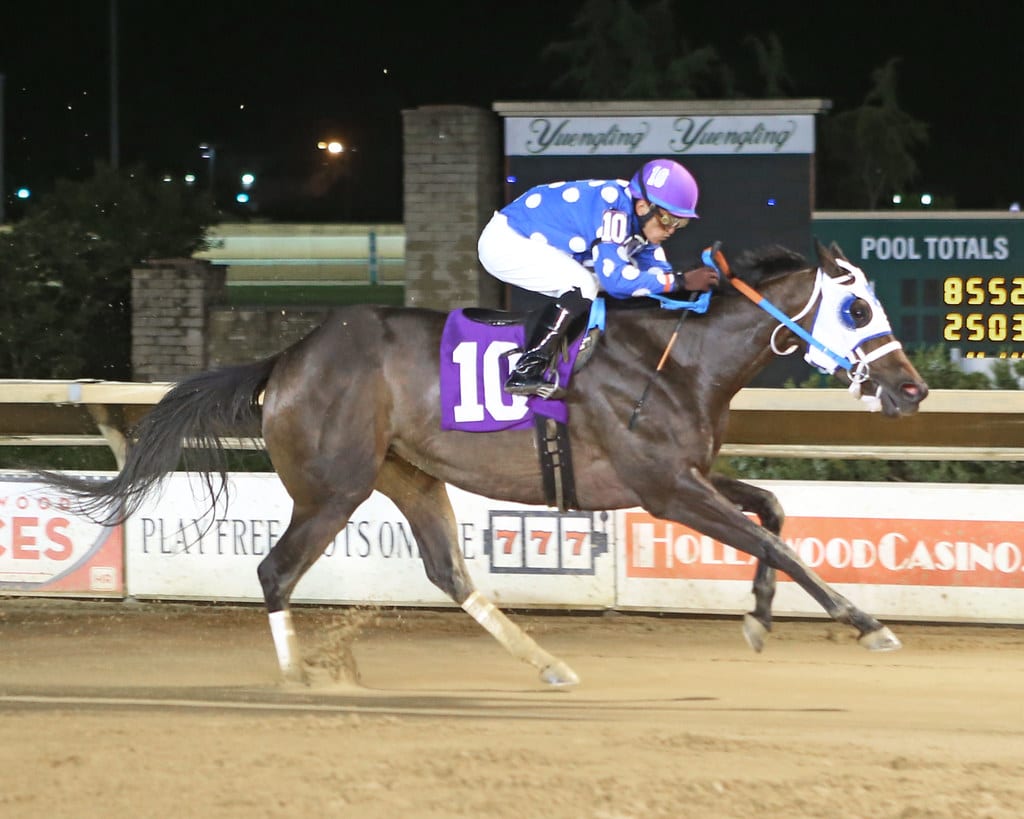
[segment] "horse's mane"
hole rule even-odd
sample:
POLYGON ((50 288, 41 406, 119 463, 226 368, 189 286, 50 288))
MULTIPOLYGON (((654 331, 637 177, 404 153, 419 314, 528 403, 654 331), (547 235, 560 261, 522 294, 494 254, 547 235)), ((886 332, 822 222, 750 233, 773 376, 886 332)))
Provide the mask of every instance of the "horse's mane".
MULTIPOLYGON (((804 256, 780 245, 770 245, 741 252, 731 264, 732 271, 736 276, 752 285, 758 285, 777 277, 808 268, 809 264, 804 256)), ((646 309, 661 310, 660 305, 645 297, 623 299, 606 299, 606 304, 609 310, 632 309, 646 309)), ((732 297, 739 293, 736 289, 723 283, 715 298, 732 297)))
POLYGON ((780 245, 772 245, 761 248, 742 252, 733 263, 733 271, 738 277, 752 284, 759 284, 776 277, 808 268, 809 264, 804 256, 780 245))

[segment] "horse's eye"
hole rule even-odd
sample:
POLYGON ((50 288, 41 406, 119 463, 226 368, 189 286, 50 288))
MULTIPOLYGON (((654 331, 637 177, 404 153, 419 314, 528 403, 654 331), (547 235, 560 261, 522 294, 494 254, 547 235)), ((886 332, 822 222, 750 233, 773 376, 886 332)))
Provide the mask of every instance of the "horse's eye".
POLYGON ((868 304, 863 299, 858 299, 850 306, 850 314, 856 327, 859 328, 866 326, 869 322, 871 318, 871 310, 868 304))
POLYGON ((852 329, 859 329, 864 327, 871 321, 872 315, 872 311, 868 302, 861 298, 855 297, 850 297, 843 305, 841 310, 844 322, 852 329))

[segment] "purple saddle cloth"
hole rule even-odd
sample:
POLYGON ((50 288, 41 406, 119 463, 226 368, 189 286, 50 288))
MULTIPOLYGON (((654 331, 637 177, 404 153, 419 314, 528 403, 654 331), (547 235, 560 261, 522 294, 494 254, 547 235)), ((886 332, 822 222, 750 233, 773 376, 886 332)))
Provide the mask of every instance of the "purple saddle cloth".
MULTIPOLYGON (((564 401, 507 394, 502 387, 518 356, 507 357, 503 354, 524 347, 524 327, 520 324, 492 325, 471 320, 459 309, 449 314, 443 331, 440 348, 441 429, 475 432, 527 429, 534 426, 536 414, 565 423, 569 414, 564 401)), ((572 343, 568 360, 560 359, 558 363, 559 383, 567 386, 578 351, 578 343, 572 343)))

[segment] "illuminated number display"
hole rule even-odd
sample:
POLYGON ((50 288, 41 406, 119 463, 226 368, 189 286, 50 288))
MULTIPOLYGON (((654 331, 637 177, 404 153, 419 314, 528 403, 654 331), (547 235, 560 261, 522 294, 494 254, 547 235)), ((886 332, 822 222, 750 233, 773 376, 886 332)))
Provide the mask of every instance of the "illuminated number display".
POLYGON ((1014 358, 1024 357, 1024 351, 1018 349, 1007 354, 1007 349, 1024 345, 1024 276, 994 276, 946 276, 942 284, 942 303, 946 309, 943 327, 943 336, 946 341, 955 344, 977 344, 988 348, 999 347, 1004 351, 1001 355, 1014 358))

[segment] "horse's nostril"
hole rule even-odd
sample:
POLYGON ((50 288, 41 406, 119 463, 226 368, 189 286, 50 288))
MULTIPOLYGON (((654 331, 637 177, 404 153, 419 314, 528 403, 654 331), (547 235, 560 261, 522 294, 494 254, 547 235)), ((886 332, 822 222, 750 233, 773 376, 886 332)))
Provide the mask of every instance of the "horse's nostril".
POLYGON ((911 400, 919 402, 927 395, 927 388, 912 382, 907 382, 900 386, 901 391, 905 397, 911 400))

